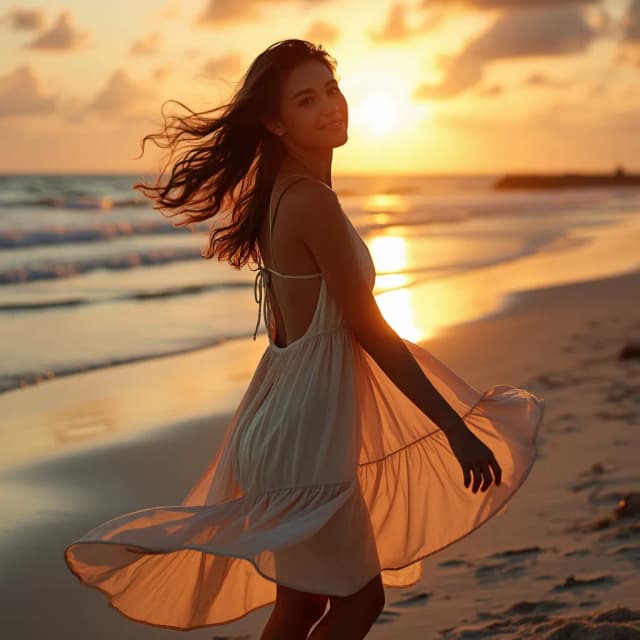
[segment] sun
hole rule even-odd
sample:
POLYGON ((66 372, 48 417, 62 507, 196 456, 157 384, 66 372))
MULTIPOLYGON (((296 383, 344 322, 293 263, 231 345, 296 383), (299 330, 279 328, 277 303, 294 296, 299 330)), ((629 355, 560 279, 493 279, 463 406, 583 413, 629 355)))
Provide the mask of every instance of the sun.
POLYGON ((380 94, 370 95, 365 97, 360 108, 360 118, 363 123, 370 132, 375 135, 384 135, 396 129, 398 125, 398 106, 392 97, 386 95, 380 94))

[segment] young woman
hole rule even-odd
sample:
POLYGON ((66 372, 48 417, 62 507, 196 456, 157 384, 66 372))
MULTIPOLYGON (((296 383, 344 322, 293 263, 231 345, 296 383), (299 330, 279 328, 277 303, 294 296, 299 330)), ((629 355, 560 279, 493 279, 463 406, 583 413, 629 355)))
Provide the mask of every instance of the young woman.
POLYGON ((183 212, 186 224, 211 218, 228 208, 230 223, 212 231, 206 258, 216 256, 239 268, 252 259, 258 264, 254 292, 258 306, 258 324, 264 318, 269 342, 212 460, 180 505, 149 508, 113 518, 70 544, 64 552, 68 567, 82 582, 106 593, 112 606, 131 619, 153 625, 187 629, 229 622, 276 601, 261 639, 363 639, 385 604, 384 587, 407 587, 421 577, 421 559, 463 537, 500 511, 529 474, 536 452, 535 440, 543 416, 544 400, 523 389, 501 384, 480 393, 425 349, 398 336, 381 315, 372 293, 376 272, 369 251, 343 211, 331 180, 332 150, 347 142, 348 108, 335 74, 335 61, 321 47, 296 39, 275 43, 257 57, 245 75, 240 88, 218 118, 197 113, 178 119, 171 146, 184 136, 193 141, 165 185, 146 188, 162 208, 183 212))

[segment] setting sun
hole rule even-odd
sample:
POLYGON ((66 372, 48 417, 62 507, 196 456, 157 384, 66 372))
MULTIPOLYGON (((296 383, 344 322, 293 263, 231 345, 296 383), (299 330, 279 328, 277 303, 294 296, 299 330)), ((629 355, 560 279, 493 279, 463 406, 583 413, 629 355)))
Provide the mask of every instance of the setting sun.
POLYGON ((365 98, 360 109, 360 117, 363 122, 371 133, 377 135, 383 135, 392 131, 397 128, 398 118, 398 108, 396 103, 390 97, 383 95, 370 95, 365 98))

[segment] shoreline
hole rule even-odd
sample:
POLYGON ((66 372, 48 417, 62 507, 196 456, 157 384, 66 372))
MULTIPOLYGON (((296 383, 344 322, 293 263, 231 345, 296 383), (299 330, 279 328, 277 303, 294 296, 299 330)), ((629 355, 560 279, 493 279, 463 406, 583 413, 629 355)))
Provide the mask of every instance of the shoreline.
MULTIPOLYGON (((265 335, 260 342, 249 338, 223 342, 210 347, 95 370, 51 380, 43 384, 0 394, 0 412, 6 416, 0 442, 6 461, 0 471, 43 461, 103 448, 186 428, 190 425, 228 419, 239 401, 266 346, 265 335), (176 389, 183 387, 186 379, 190 379, 189 402, 176 400, 176 389), (225 364, 221 371, 211 364, 215 355, 225 364)), ((623 273, 590 280, 508 292, 499 307, 479 317, 440 328, 429 338, 415 342, 433 352, 452 368, 464 372, 463 376, 474 386, 485 387, 502 382, 525 387, 527 378, 518 378, 514 383, 508 363, 490 363, 492 347, 483 348, 477 336, 488 326, 535 318, 543 325, 547 318, 537 310, 557 296, 563 296, 586 309, 590 306, 582 298, 591 287, 602 295, 612 286, 617 293, 621 287, 640 291, 640 268, 623 273), (476 349, 480 366, 466 360, 464 353, 476 349), (488 366, 492 375, 483 375, 488 366)), ((528 357, 525 371, 533 372, 533 356, 558 336, 546 332, 543 340, 522 344, 523 351, 528 357)), ((527 325, 523 330, 535 334, 535 327, 527 325)))
MULTIPOLYGON (((544 246, 541 250, 520 255, 514 259, 423 280, 399 290, 394 288, 374 293, 383 314, 387 308, 392 318, 397 312, 398 304, 405 308, 407 318, 417 313, 429 318, 427 323, 422 317, 411 341, 418 343, 450 327, 499 314, 509 306, 513 297, 525 292, 558 284, 586 281, 623 273, 640 268, 634 237, 640 236, 640 211, 635 214, 628 212, 602 226, 598 224, 588 224, 572 228, 559 242, 544 246), (518 282, 519 291, 512 291, 512 282, 518 282), (434 299, 443 309, 443 313, 434 308, 434 299), (406 300, 413 301, 407 306, 406 300)), ((47 368, 23 376, 11 385, 3 378, 0 394, 0 409, 6 396, 16 392, 29 392, 34 388, 70 378, 137 365, 146 362, 161 362, 166 359, 204 352, 215 354, 223 345, 243 345, 251 338, 252 332, 242 337, 217 337, 206 340, 197 345, 143 355, 113 359, 109 363, 77 364, 56 372, 47 368)), ((266 343, 266 336, 261 326, 260 340, 266 343)))

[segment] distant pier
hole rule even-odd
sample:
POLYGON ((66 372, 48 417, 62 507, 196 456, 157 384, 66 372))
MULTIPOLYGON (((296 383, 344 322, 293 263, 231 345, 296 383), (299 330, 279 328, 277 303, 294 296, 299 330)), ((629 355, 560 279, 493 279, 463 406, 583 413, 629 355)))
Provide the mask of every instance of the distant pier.
POLYGON ((499 179, 494 183, 493 188, 497 190, 524 189, 556 189, 590 187, 640 187, 640 174, 627 173, 623 168, 619 168, 610 174, 598 173, 574 173, 552 174, 508 174, 499 179))

